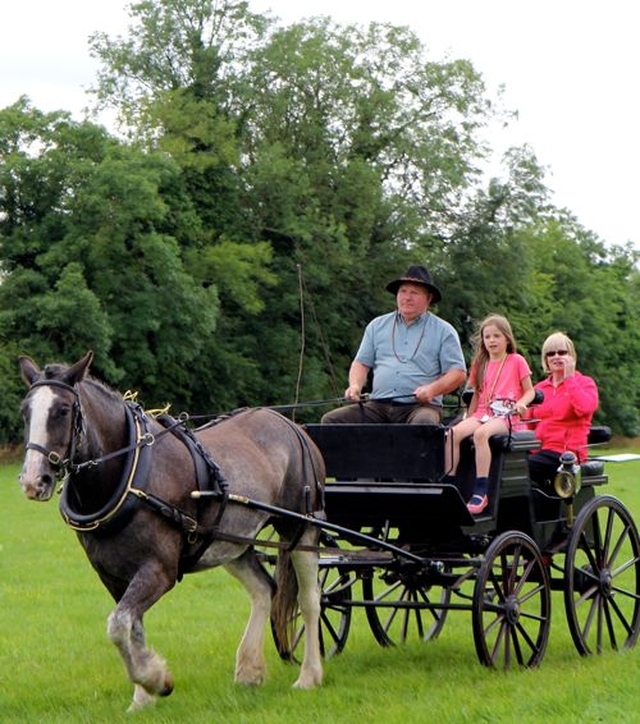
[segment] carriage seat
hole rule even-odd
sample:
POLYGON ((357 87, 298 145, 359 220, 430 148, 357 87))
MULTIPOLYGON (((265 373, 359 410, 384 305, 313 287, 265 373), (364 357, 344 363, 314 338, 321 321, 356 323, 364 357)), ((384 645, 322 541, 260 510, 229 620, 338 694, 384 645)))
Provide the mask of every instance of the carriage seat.
MULTIPOLYGON (((602 478, 605 468, 604 461, 595 459, 587 459, 581 463, 581 469, 583 478, 602 478)), ((607 426, 591 426, 588 437, 587 445, 600 445, 609 442, 611 438, 611 429, 607 426)))
MULTIPOLYGON (((535 450, 540 448, 540 443, 536 438, 533 430, 518 430, 508 434, 491 436, 490 443, 493 450, 502 451, 535 450)), ((611 429, 606 426, 591 426, 588 437, 588 445, 597 445, 607 443, 611 438, 611 429)), ((604 474, 604 462, 596 459, 589 459, 582 462, 581 466, 583 475, 588 476, 598 476, 604 474)))
POLYGON ((612 435, 610 427, 606 426, 591 426, 590 429, 587 442, 590 445, 604 444, 610 441, 612 435))
POLYGON ((600 460, 587 460, 581 463, 581 469, 583 478, 586 477, 595 477, 600 476, 604 474, 604 461, 600 460))
POLYGON ((490 444, 493 450, 506 451, 533 450, 540 447, 540 443, 535 436, 534 430, 517 430, 509 434, 493 435, 490 439, 490 444))

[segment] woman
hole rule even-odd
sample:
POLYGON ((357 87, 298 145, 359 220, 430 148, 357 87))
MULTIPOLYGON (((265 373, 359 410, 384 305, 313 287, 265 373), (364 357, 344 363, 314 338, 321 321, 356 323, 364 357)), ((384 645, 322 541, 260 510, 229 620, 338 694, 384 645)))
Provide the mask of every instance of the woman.
POLYGON ((536 484, 543 485, 552 482, 558 469, 561 453, 571 450, 581 462, 587 458, 587 440, 592 418, 599 404, 598 390, 594 380, 576 370, 577 355, 572 340, 562 332, 553 332, 544 342, 541 354, 542 368, 550 375, 534 388, 543 392, 544 400, 534 408, 533 414, 538 421, 534 433, 541 443, 541 449, 529 455, 530 477, 536 484))

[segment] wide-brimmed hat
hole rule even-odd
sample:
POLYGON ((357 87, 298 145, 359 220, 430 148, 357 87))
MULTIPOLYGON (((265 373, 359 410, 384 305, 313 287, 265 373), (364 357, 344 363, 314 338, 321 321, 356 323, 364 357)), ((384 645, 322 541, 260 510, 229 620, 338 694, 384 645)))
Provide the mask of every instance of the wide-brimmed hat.
POLYGON ((437 303, 441 298, 441 291, 433 284, 430 272, 424 266, 411 266, 402 277, 391 282, 385 288, 393 294, 396 295, 401 284, 406 283, 411 283, 423 285, 432 293, 432 303, 437 303))

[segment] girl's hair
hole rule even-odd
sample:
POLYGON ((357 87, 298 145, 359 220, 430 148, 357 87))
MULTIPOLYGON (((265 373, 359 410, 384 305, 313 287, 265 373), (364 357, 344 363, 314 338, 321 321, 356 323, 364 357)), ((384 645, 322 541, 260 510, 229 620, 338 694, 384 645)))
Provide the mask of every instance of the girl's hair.
POLYGON ((541 352, 541 362, 542 368, 545 373, 550 373, 546 355, 548 351, 564 350, 566 349, 573 359, 577 361, 577 354, 572 340, 564 333, 560 331, 556 331, 549 335, 544 341, 541 352))
POLYGON ((517 350, 517 345, 509 322, 504 316, 496 314, 491 314, 481 321, 473 338, 473 345, 475 352, 470 366, 476 366, 476 373, 475 386, 476 390, 482 389, 485 373, 490 357, 483 343, 483 335, 484 329, 488 326, 495 326, 507 339, 506 353, 515 353, 517 350))

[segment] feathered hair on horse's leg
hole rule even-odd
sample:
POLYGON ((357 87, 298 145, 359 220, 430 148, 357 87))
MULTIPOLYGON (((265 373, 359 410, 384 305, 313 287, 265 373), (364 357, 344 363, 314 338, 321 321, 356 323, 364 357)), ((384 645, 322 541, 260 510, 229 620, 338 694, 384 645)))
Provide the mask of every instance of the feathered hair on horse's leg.
POLYGON ((275 637, 278 647, 278 652, 283 660, 290 660, 292 656, 292 646, 295 623, 295 616, 298 604, 298 582, 292 562, 291 555, 288 551, 280 551, 277 560, 275 575, 276 585, 272 602, 272 620, 275 632, 275 637))

